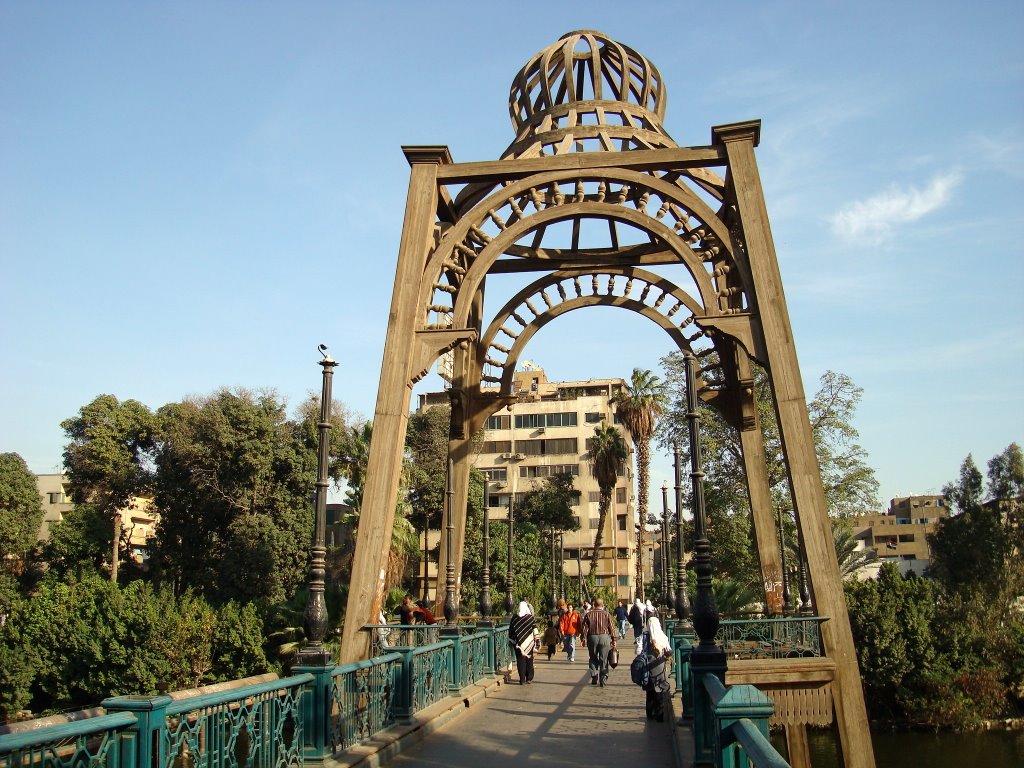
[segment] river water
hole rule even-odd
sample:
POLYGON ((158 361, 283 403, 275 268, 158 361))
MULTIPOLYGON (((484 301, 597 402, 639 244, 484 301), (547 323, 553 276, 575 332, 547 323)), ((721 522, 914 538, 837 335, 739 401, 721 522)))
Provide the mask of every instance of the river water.
MULTIPOLYGON (((942 732, 938 733, 920 732, 873 732, 873 740, 877 768, 974 768, 1024 768, 1024 730, 994 730, 981 732, 963 733, 942 732)), ((809 738, 813 768, 841 768, 831 732, 826 730, 810 730, 809 738)))

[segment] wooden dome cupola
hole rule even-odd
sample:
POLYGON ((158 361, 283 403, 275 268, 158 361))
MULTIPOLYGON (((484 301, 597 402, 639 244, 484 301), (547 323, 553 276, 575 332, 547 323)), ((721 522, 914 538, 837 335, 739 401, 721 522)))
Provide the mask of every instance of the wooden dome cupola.
POLYGON ((509 108, 517 136, 503 157, 527 157, 579 151, 623 151, 677 146, 662 126, 666 103, 665 85, 657 68, 641 54, 598 31, 581 30, 569 33, 531 58, 517 75, 510 90, 509 108))

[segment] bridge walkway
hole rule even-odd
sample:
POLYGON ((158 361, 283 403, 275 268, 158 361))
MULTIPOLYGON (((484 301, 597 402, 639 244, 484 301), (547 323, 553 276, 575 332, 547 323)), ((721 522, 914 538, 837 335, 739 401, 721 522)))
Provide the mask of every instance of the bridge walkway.
POLYGON ((570 663, 560 651, 549 662, 544 651, 537 656, 534 683, 520 686, 514 671, 511 682, 490 689, 485 698, 385 764, 389 766, 444 766, 474 768, 521 768, 524 764, 595 768, 599 766, 634 765, 641 758, 645 768, 677 768, 675 738, 688 739, 690 730, 677 728, 673 722, 679 714, 667 708, 664 723, 645 719, 645 692, 630 681, 627 654, 623 652, 623 663, 611 673, 606 687, 590 685, 585 649, 578 649, 575 663, 570 663))

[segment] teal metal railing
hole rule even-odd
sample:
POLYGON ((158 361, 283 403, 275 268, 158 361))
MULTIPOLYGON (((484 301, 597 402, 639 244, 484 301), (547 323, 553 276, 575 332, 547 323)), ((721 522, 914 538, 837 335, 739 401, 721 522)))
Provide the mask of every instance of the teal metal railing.
POLYGON ((819 657, 824 656, 820 627, 827 617, 811 616, 795 616, 782 618, 764 618, 721 621, 715 638, 716 642, 730 658, 742 659, 757 658, 819 657))
POLYGON ((710 733, 712 737, 710 743, 703 744, 695 731, 698 752, 703 748, 710 751, 715 768, 790 768, 788 764, 768 741, 768 721, 774 710, 774 705, 766 695, 753 686, 747 685, 725 686, 715 674, 704 674, 700 682, 707 695, 706 701, 710 703, 707 722, 711 724, 710 733))
POLYGON ((369 738, 392 724, 409 721, 416 713, 504 670, 509 658, 507 625, 473 627, 446 628, 444 639, 418 646, 393 647, 390 652, 353 664, 297 667, 291 677, 239 684, 214 693, 111 697, 103 702, 105 713, 66 723, 0 734, 0 768, 259 768, 290 768, 321 761, 369 738))
POLYGON ((33 765, 48 768, 79 768, 83 766, 110 768, 132 768, 136 766, 138 739, 134 729, 136 718, 130 712, 97 716, 76 722, 57 725, 38 730, 0 736, 0 766, 7 768, 28 768, 33 765))
POLYGON ((403 654, 391 653, 370 660, 337 667, 331 673, 330 744, 334 752, 341 751, 368 738, 396 721, 402 705, 403 685, 403 654))

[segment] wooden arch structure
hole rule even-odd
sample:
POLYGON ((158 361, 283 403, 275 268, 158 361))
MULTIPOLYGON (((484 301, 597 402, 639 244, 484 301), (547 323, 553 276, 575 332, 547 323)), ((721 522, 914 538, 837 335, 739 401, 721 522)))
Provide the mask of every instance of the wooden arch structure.
MULTIPOLYGON (((466 510, 471 440, 490 414, 515 401, 511 375, 526 345, 539 328, 570 311, 595 306, 619 306, 651 319, 700 361, 699 396, 719 410, 740 435, 767 601, 778 601, 779 554, 760 429, 753 400, 753 362, 765 367, 771 384, 797 522, 805 546, 813 604, 827 620, 821 629, 827 655, 834 661, 833 706, 847 768, 871 768, 874 764, 859 674, 782 284, 755 158, 761 124, 755 121, 713 127, 708 146, 679 147, 663 128, 666 93, 659 71, 640 54, 594 30, 568 33, 531 59, 515 78, 508 101, 517 136, 498 161, 454 163, 445 146, 404 147, 411 174, 392 299, 342 645, 342 663, 363 659, 369 646, 360 626, 375 621, 380 608, 412 389, 441 355, 451 353, 451 429, 453 510, 466 510), (488 276, 539 273, 490 318, 485 317, 484 292, 488 276)), ((460 572, 466 515, 455 515, 452 552, 442 544, 440 573, 450 560, 460 572)))

